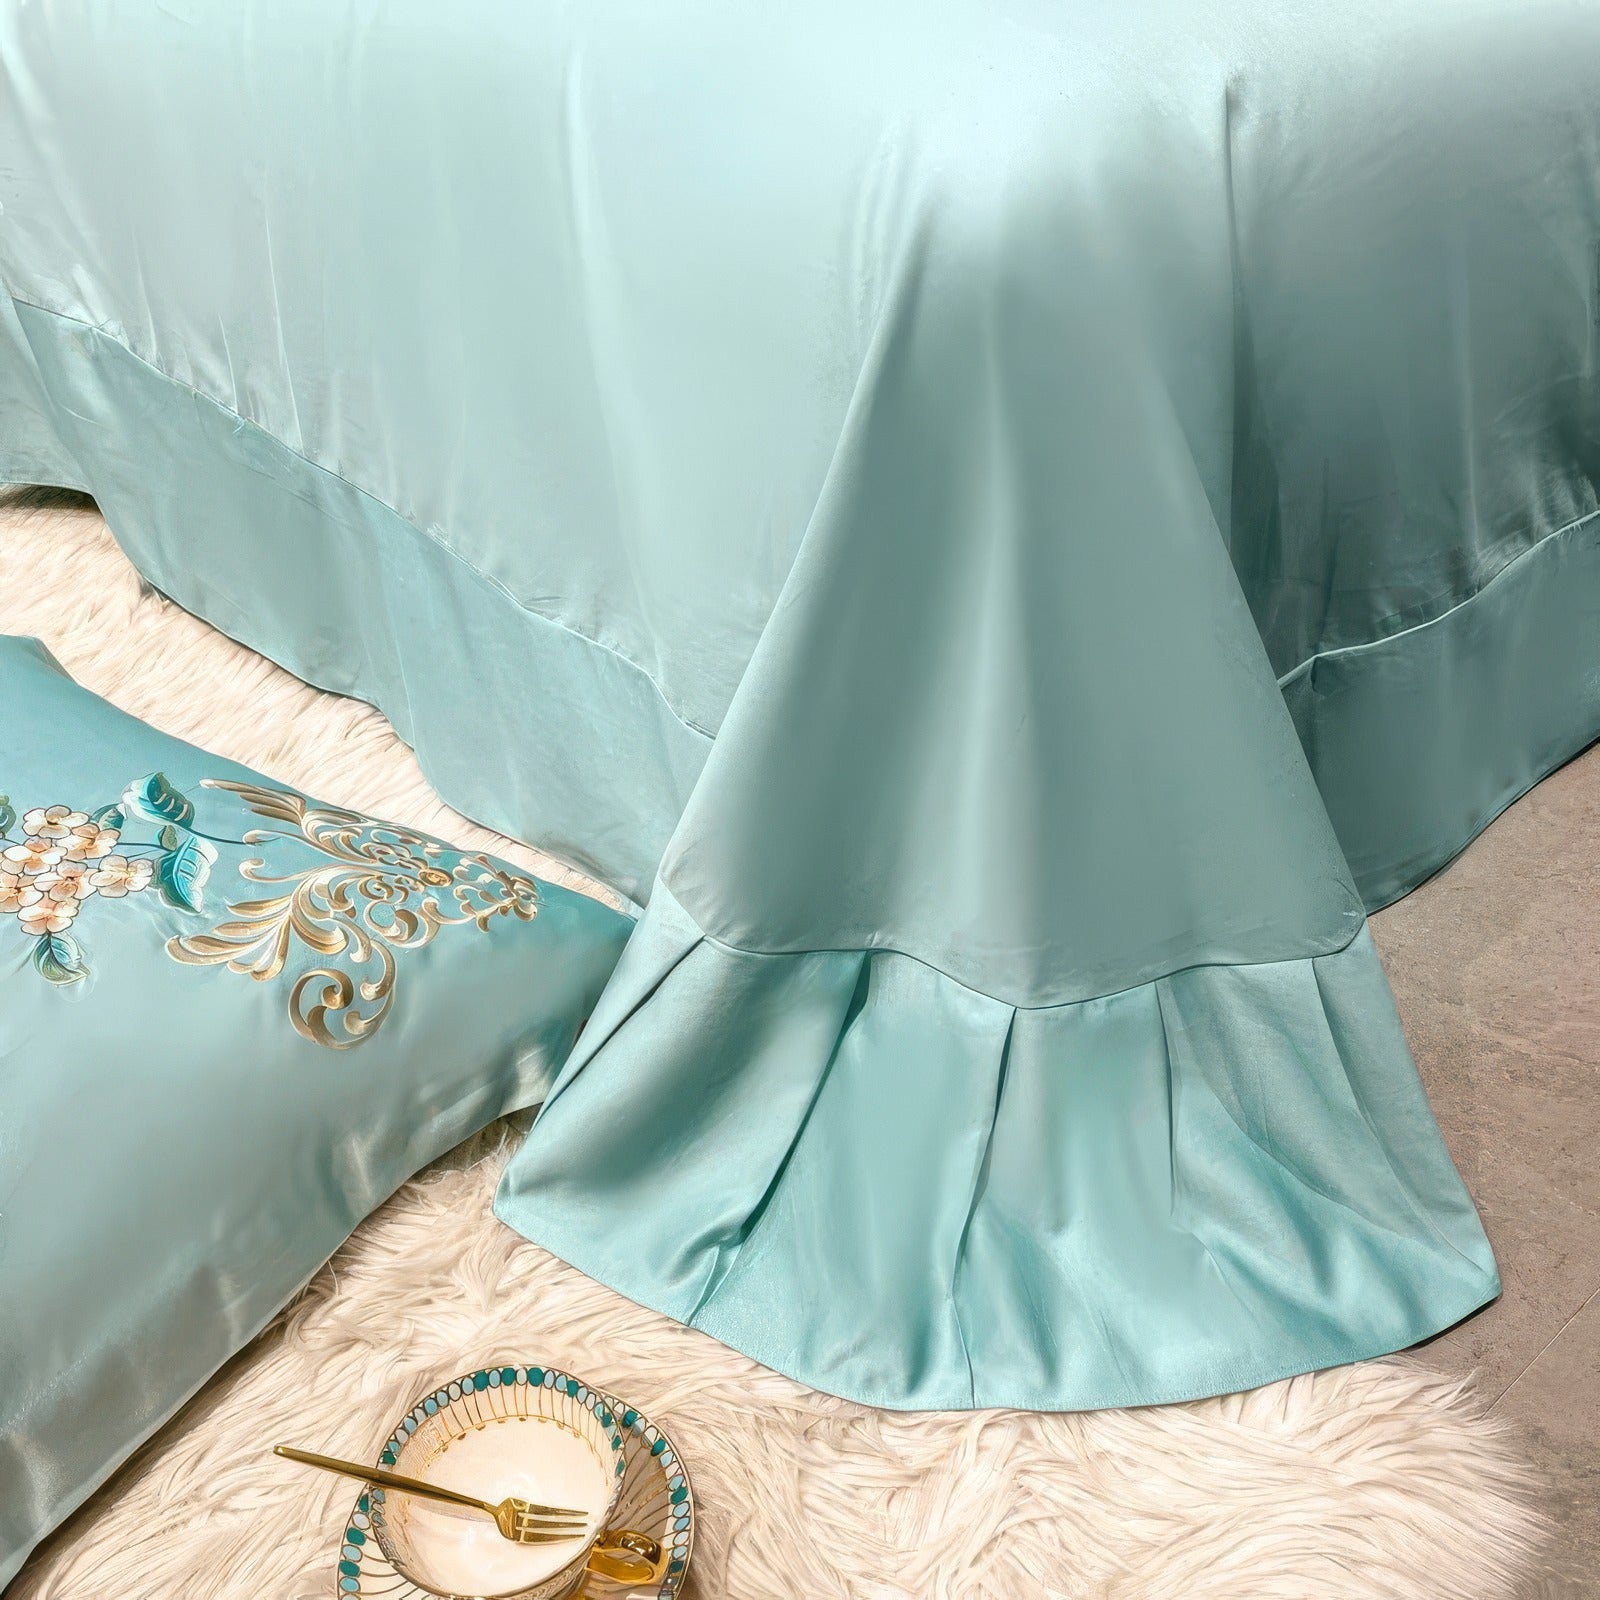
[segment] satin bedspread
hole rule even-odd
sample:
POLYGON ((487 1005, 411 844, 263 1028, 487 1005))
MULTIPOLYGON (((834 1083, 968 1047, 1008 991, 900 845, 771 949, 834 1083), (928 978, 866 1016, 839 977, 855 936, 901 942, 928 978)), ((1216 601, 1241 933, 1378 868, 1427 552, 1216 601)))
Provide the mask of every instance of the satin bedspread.
POLYGON ((605 1281, 820 1387, 887 1405, 1075 1407, 1179 1399, 1401 1347, 1465 1315, 1498 1290, 1491 1253, 1426 1108, 1363 919, 1445 862, 1501 807, 1600 732, 1600 387, 1596 383, 1600 12, 1552 0, 1094 5, 1036 0, 741 5, 287 0, 247 16, 194 1, 60 0, 0 12, 0 477, 86 486, 153 583, 308 679, 380 704, 455 804, 589 866, 648 908, 620 969, 499 1196, 502 1217, 605 1281))

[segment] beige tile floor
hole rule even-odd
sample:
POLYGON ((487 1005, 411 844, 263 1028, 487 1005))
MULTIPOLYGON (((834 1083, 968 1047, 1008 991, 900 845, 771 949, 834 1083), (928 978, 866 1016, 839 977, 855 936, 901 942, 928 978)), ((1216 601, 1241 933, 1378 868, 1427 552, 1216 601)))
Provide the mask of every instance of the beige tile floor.
POLYGON ((1445 872, 1373 919, 1373 929, 1434 1109, 1498 1255, 1504 1289, 1498 1303, 1430 1343, 1420 1354, 1432 1365, 1475 1377, 1480 1389, 1514 1428, 1548 1484, 1548 1506, 1559 1525, 1550 1595, 1600 1595, 1600 750, 1598 745, 1539 785, 1486 830, 1445 872))

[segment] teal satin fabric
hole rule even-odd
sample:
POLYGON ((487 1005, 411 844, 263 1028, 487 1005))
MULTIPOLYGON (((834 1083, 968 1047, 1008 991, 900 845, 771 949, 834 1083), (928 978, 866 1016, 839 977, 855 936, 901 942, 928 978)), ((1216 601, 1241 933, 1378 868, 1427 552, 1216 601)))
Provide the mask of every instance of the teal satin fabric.
POLYGON ((898 953, 833 950, 777 957, 736 950, 707 937, 660 888, 601 1005, 500 1189, 497 1214, 596 1278, 823 1390, 894 1408, 1086 1408, 1183 1400, 1402 1348, 1472 1311, 1499 1291, 1493 1258, 1412 1070, 1368 933, 1332 956, 1280 963, 1196 968, 1106 997, 1045 1008, 1012 1008, 898 953))
MULTIPOLYGON (((542 8, 469 0, 446 19, 426 0, 368 7, 287 0, 247 28, 224 9, 90 0, 0 18, 0 278, 14 303, 1 312, 0 435, 12 476, 92 478, 110 500, 152 447, 162 456, 119 521, 140 562, 307 674, 380 700, 469 804, 581 858, 641 899, 788 584, 841 584, 854 558, 904 572, 972 600, 971 627, 1019 641, 971 691, 1001 699, 1074 639, 1100 687, 1126 681, 1143 717, 1219 669, 1261 678, 1237 612, 1242 594, 1280 680, 1319 658, 1433 623, 1596 505, 1594 272, 1600 205, 1587 156, 1596 21, 1574 6, 1453 1, 1091 6, 1048 0, 859 7, 836 0, 783 19, 708 0, 654 14, 622 0, 542 8), (366 596, 332 631, 298 621, 316 601, 293 546, 278 563, 246 508, 230 541, 140 529, 180 449, 147 436, 172 424, 108 369, 47 348, 87 327, 323 470, 285 493, 318 503, 318 576, 366 596), (462 669, 412 670, 386 638, 495 610, 575 634, 594 684, 558 683, 548 708, 480 705, 462 669), (488 745, 566 724, 572 701, 625 706, 589 795, 560 805, 488 745), (344 484, 416 530, 342 534, 344 484), (29 306, 71 321, 30 332, 29 306)), ((1440 803, 1434 778, 1497 759, 1493 740, 1364 763, 1358 738, 1307 750, 1317 783, 1345 791, 1336 819, 1369 908, 1442 863, 1483 819, 1440 803)), ((1126 867, 1125 793, 1079 803, 1047 769, 1057 743, 1076 767, 1129 765, 1096 729, 1070 726, 1038 750, 1054 826, 1111 833, 1094 855, 1126 867)), ((1198 958, 1226 916, 1210 909, 1231 848, 1190 850, 1193 894, 1159 893, 1198 958)), ((1203 762, 1198 812, 1235 815, 1230 745, 1203 762)), ((974 768, 1007 787, 1025 764, 963 730, 974 768)), ((1076 891, 1042 825, 1022 820, 1050 891, 1076 891)), ((1298 903, 1280 880, 1244 914, 1329 919, 1298 903)), ((257 443, 216 441, 240 476, 261 471, 257 443)), ((1272 820, 1261 848, 1280 857, 1304 843, 1272 820)), ((1028 977, 1009 949, 986 967, 990 983, 1028 977)), ((1186 731, 1199 707, 1177 705, 1150 743, 1186 731)), ((948 674, 986 648, 972 636, 951 641, 948 674)), ((1592 696, 1563 742, 1569 754, 1594 727, 1592 696)), ((1019 825, 986 795, 973 827, 1019 825)), ((1261 807, 1245 803, 1236 833, 1255 844, 1261 807)), ((1043 681, 1036 715, 1061 716, 1043 681)))
POLYGON ((0 1589, 45 1536, 266 1323, 363 1219, 410 1174, 501 1114, 539 1101, 608 978, 632 925, 612 909, 557 887, 500 878, 447 851, 341 812, 317 847, 286 816, 266 816, 217 782, 276 785, 132 719, 71 682, 35 641, 0 637, 0 793, 0 1001, 0 1589), (79 818, 115 806, 120 840, 89 868, 142 860, 153 877, 130 893, 96 890, 48 952, 15 915, 13 866, 32 813, 55 804, 79 818), (284 970, 268 974, 271 945, 227 938, 235 918, 266 928, 259 906, 300 892, 295 930, 283 926, 284 970), (326 1007, 338 973, 374 986, 346 996, 371 1029, 354 1037, 326 1007), (169 940, 221 938, 240 966, 177 959, 169 940), (136 816, 124 792, 159 771, 169 784, 157 818, 136 816), (468 919, 454 892, 466 883, 485 924, 468 919), (516 883, 520 909, 491 910, 516 883), (385 956, 393 968, 388 1009, 381 1007, 385 956), (316 1037, 320 1020, 344 1049, 316 1037))
POLYGON ((629 958, 649 983, 616 992, 507 1180, 501 1214, 635 1297, 697 1319, 803 1379, 889 1403, 1082 1405, 1168 1397, 1406 1343, 1493 1294, 1492 1267, 1416 1091, 1362 917, 1448 859, 1496 809, 1600 731, 1595 470, 1595 18, 1551 4, 1292 5, 824 4, 781 18, 714 0, 653 10, 617 0, 571 6, 285 3, 247 29, 210 7, 100 3, 0 18, 0 134, 18 154, 0 177, 0 471, 91 488, 128 551, 160 588, 311 680, 382 705, 456 804, 589 865, 648 907, 629 958), (860 1210, 872 1249, 818 1258, 801 1221, 861 1164, 844 1112, 864 1076, 901 1141, 860 1210), (630 1179, 588 1160, 625 1119, 641 1183, 701 1171, 665 1217, 642 1218, 630 1179), (1165 1070, 1167 1173, 1106 1131, 1165 1070), (1072 1100, 1038 1099, 1053 1138, 1027 1152, 998 1132, 1037 1071, 1077 1085, 1072 1100), (719 1082, 744 1083, 788 1107, 756 1140, 719 1121, 719 1082), (1066 1181, 1138 1199, 1115 1240, 1066 1181), (678 1098, 656 1145, 637 1128, 669 1061, 678 1098), (942 1174, 926 1225, 897 1209, 925 1173, 942 1174), (1005 1183, 1046 1196, 1034 1213, 983 1201, 1005 1183), (1068 1361, 1051 1353, 1060 1325, 1086 1341, 1068 1361), (1342 1204, 1357 1172, 1373 1211, 1342 1204))

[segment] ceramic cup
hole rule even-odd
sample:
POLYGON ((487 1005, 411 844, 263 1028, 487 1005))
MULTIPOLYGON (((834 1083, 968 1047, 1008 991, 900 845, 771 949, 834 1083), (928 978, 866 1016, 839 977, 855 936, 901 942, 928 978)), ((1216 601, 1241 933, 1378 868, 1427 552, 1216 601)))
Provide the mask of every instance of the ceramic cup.
POLYGON ((371 1491, 372 1529, 387 1560, 416 1587, 447 1600, 562 1600, 576 1593, 589 1570, 648 1579, 654 1564, 639 1553, 639 1536, 611 1529, 626 1466, 622 1429, 604 1396, 570 1374, 535 1364, 488 1368, 464 1375, 423 1396, 395 1429, 380 1460, 392 1470, 495 1502, 511 1496, 583 1511, 588 1519, 584 1536, 551 1544, 520 1545, 504 1538, 487 1516, 387 1489, 371 1491))

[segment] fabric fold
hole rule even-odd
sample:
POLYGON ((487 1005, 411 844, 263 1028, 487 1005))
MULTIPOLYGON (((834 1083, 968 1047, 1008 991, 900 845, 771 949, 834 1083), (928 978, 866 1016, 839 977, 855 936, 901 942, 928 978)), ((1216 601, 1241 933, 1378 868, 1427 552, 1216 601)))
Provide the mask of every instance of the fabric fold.
POLYGON ((501 1219, 601 1281, 815 1387, 860 1401, 904 1409, 1010 1406, 1067 1410, 1176 1400, 1228 1391, 1405 1347, 1461 1319, 1499 1292, 1493 1258, 1426 1104, 1367 931, 1336 954, 1277 963, 1192 968, 1118 993, 1059 1006, 1020 1009, 978 993, 912 958, 892 951, 745 952, 706 936, 660 883, 625 960, 503 1183, 495 1207, 501 1219))
MULTIPOLYGON (((356 30, 374 68, 360 106, 303 97, 304 72, 239 71, 229 22, 185 19, 182 50, 135 8, 32 10, 0 24, 0 126, 21 154, 1 176, 0 473, 61 474, 88 487, 151 582, 308 679, 381 705, 450 800, 652 902, 586 1045, 507 1179, 503 1214, 597 1275, 807 1380, 889 1405, 1106 1404, 1176 1398, 1405 1345, 1493 1294, 1493 1261, 1427 1112, 1363 923, 1367 908, 1433 870, 1502 804, 1597 733, 1592 171, 1591 18, 1516 26, 1492 6, 1224 7, 1178 29, 1164 8, 952 7, 821 5, 784 19, 719 0, 683 16, 597 0, 527 27, 493 12, 508 47, 465 68, 419 0, 356 30), (92 117, 37 117, 64 60, 92 117), (208 131, 175 145, 172 104, 208 131), (284 149, 315 151, 283 184, 284 149), (126 160, 102 161, 108 116, 126 160)), ((259 29, 251 60, 342 68, 350 17, 296 0, 259 29)))

